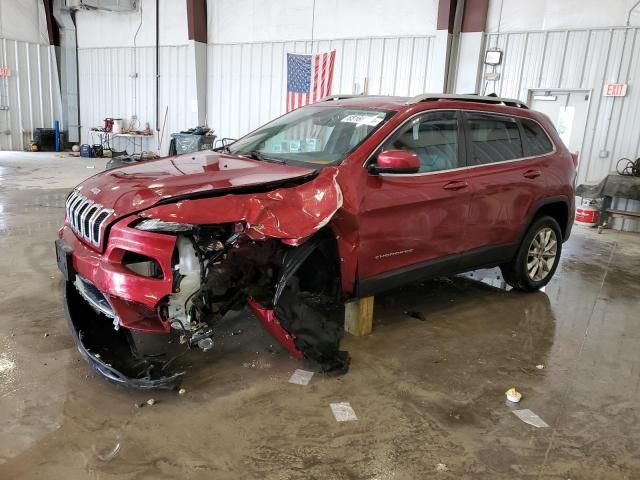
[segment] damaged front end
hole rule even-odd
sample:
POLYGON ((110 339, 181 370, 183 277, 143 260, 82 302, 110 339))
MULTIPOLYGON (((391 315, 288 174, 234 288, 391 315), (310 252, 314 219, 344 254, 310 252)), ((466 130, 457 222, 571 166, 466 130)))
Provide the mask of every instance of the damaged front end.
POLYGON ((185 374, 177 366, 177 360, 193 346, 205 351, 215 348, 217 328, 227 312, 241 310, 247 305, 251 311, 294 357, 315 361, 323 372, 345 373, 349 365, 349 355, 339 350, 344 318, 337 247, 333 236, 326 226, 343 202, 334 169, 326 169, 313 180, 302 185, 253 194, 187 199, 158 205, 115 225, 111 232, 110 245, 102 256, 95 254, 86 262, 76 255, 70 258, 76 276, 65 284, 66 312, 75 340, 82 355, 100 374, 114 382, 137 388, 173 388, 185 374), (146 238, 152 238, 155 247, 145 250, 146 238))

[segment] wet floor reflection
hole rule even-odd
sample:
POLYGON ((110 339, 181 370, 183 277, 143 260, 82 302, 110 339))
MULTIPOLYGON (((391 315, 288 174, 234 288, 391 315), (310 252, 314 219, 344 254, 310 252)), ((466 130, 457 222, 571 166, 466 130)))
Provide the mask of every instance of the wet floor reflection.
POLYGON ((112 386, 91 372, 74 347, 61 312, 60 283, 51 244, 61 220, 66 189, 0 192, 0 246, 5 264, 0 286, 0 478, 306 478, 428 478, 448 475, 435 470, 440 463, 446 465, 450 478, 640 478, 640 359, 636 353, 640 334, 637 311, 640 288, 640 241, 634 237, 576 231, 566 247, 559 270, 545 291, 526 295, 506 288, 497 268, 415 284, 376 296, 374 332, 366 338, 345 337, 342 346, 352 354, 351 371, 341 378, 316 375, 307 387, 287 383, 292 371, 305 365, 290 357, 246 311, 229 315, 219 327, 215 348, 208 354, 197 352, 182 359, 189 372, 185 394, 134 392, 112 386), (505 403, 505 391, 514 385, 524 395, 520 406, 538 414, 550 426, 539 430, 519 420, 505 403), (327 405, 348 400, 357 413, 358 422, 337 425, 327 405), (145 403, 151 396, 157 401, 152 407, 145 403))
POLYGON ((475 280, 496 288, 507 291, 511 289, 504 280, 500 271, 497 267, 492 269, 481 269, 461 274, 461 277, 475 280))
POLYGON ((5 195, 0 195, 0 235, 27 236, 41 233, 45 234, 60 227, 64 216, 64 203, 68 193, 66 189, 52 191, 29 191, 17 193, 11 196, 5 195))

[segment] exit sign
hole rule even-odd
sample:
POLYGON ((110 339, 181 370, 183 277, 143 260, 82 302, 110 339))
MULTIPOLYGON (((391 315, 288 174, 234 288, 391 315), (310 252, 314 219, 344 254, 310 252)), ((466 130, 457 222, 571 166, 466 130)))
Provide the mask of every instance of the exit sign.
POLYGON ((605 85, 603 91, 603 96, 614 97, 622 97, 626 96, 627 84, 614 83, 610 83, 605 85))
POLYGON ((11 72, 10 68, 6 67, 0 67, 0 77, 6 77, 10 76, 11 72))

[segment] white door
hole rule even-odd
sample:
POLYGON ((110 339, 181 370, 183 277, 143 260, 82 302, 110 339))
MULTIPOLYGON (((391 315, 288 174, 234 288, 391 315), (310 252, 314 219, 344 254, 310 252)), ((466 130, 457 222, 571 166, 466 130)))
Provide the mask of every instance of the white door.
POLYGON ((585 132, 589 107, 590 91, 550 90, 530 90, 529 95, 529 105, 532 110, 536 110, 546 114, 550 118, 568 149, 573 153, 577 153, 579 159, 585 132))

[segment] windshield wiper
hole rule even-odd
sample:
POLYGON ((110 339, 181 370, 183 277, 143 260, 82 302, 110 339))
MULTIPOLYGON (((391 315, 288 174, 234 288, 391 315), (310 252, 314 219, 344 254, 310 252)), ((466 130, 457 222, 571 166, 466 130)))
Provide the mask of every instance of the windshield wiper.
POLYGON ((274 163, 278 163, 285 164, 284 160, 271 157, 267 157, 265 156, 260 152, 256 150, 252 150, 248 155, 244 155, 253 159, 261 161, 274 163))

